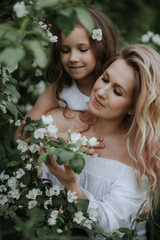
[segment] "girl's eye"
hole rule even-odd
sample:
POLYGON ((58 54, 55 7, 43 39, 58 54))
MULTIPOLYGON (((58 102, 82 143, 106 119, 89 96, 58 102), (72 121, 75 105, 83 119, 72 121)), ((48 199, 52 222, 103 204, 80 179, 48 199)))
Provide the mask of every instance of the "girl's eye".
POLYGON ((103 82, 108 83, 109 83, 109 80, 103 77, 101 78, 103 82))
POLYGON ((114 88, 114 93, 118 96, 122 96, 122 94, 118 91, 115 89, 114 88))
POLYGON ((61 49, 61 52, 64 53, 64 54, 69 52, 69 50, 65 49, 61 49))
POLYGON ((90 49, 80 49, 81 52, 86 52, 90 49))

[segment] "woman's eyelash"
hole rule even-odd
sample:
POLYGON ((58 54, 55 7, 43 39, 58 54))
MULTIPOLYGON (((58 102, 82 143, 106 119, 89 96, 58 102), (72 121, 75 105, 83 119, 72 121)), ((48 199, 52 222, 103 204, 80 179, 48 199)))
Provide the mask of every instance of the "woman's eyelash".
POLYGON ((102 76, 102 81, 108 83, 109 81, 109 80, 103 77, 102 76))

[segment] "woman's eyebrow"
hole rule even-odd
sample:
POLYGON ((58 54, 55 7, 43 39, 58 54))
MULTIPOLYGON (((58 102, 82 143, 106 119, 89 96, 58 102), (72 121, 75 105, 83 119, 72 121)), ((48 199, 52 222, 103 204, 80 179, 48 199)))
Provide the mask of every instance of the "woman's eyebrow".
MULTIPOLYGON (((114 83, 115 85, 123 90, 126 95, 127 93, 125 89, 122 85, 120 85, 116 82, 114 80, 114 83)), ((110 80, 110 76, 107 70, 104 72, 104 73, 109 80, 110 80)))

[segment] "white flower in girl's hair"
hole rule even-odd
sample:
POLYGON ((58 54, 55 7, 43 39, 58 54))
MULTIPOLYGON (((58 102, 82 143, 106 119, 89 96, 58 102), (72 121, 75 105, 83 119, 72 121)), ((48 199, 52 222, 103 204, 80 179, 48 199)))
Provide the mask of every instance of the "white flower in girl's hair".
POLYGON ((100 29, 94 29, 92 32, 92 39, 99 41, 103 40, 102 39, 102 30, 100 29))
POLYGON ((49 37, 50 42, 54 42, 52 43, 58 42, 58 38, 55 34, 54 36, 52 35, 53 36, 49 37))

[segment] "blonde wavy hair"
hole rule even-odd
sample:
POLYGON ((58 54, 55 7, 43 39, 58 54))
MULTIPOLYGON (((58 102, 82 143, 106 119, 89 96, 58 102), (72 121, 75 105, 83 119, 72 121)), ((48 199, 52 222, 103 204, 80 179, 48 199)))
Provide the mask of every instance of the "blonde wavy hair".
POLYGON ((127 118, 128 125, 128 130, 127 134, 128 138, 128 150, 134 161, 134 164, 138 170, 138 178, 139 183, 143 174, 147 175, 149 180, 148 195, 148 205, 152 212, 153 206, 157 208, 160 192, 160 55, 152 48, 146 45, 136 44, 138 45, 132 45, 127 47, 122 50, 118 57, 123 59, 134 71, 136 83, 134 94, 133 105, 133 115, 127 118))

